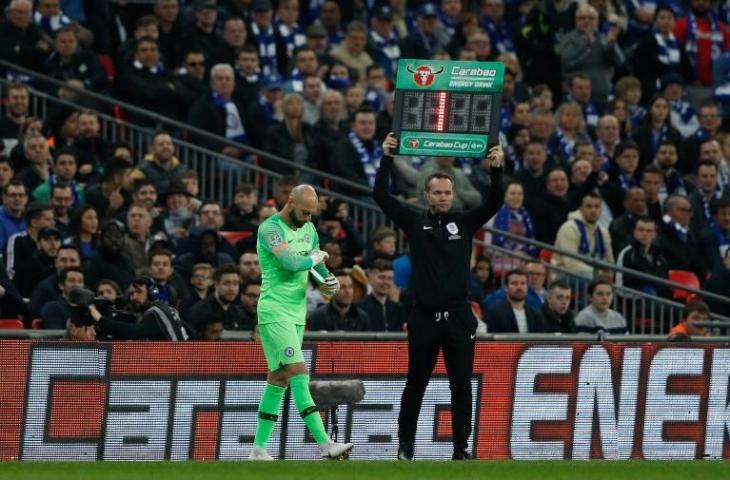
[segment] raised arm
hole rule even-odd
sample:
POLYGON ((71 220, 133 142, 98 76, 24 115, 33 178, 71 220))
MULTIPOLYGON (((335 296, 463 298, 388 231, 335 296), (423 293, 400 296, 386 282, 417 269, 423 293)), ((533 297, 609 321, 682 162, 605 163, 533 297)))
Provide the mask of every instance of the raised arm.
POLYGON ((398 227, 407 232, 409 230, 413 217, 413 211, 403 205, 393 196, 389 192, 390 183, 394 160, 392 156, 392 152, 397 146, 397 140, 394 134, 390 132, 383 143, 383 150, 384 154, 375 178, 373 195, 374 199, 383 211, 398 227))
POLYGON ((327 254, 315 248, 308 256, 299 255, 291 251, 285 239, 285 234, 280 226, 271 222, 267 222, 259 231, 259 236, 258 241, 266 251, 270 252, 279 262, 283 269, 294 272, 306 271, 321 263, 327 258, 327 254))
POLYGON ((491 184, 489 190, 488 195, 483 198, 481 204, 465 212, 465 223, 466 227, 470 232, 474 232, 483 225, 498 211, 502 204, 504 195, 502 178, 504 154, 501 146, 497 145, 490 149, 487 157, 491 180, 491 184))

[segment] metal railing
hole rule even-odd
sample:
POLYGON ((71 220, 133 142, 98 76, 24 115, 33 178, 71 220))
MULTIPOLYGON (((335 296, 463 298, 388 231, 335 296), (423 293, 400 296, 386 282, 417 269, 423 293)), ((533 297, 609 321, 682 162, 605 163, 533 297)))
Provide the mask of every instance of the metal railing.
MULTIPOLYGON (((644 292, 616 285, 613 308, 625 317, 631 334, 667 334, 669 329, 681 320, 681 314, 684 304, 644 292)), ((494 235, 501 235, 514 242, 542 249, 581 261, 592 266, 596 270, 605 270, 613 273, 620 272, 626 276, 631 276, 655 285, 684 290, 704 298, 730 304, 729 298, 709 292, 696 289, 642 272, 622 267, 589 257, 560 249, 552 245, 485 226, 483 228, 494 235)), ((554 277, 560 277, 570 285, 575 297, 572 307, 576 313, 587 304, 587 289, 591 279, 578 275, 574 272, 550 263, 543 262, 554 277)), ((527 260, 523 253, 476 240, 474 243, 499 256, 513 259, 515 269, 527 260)), ((714 321, 714 333, 720 333, 719 328, 725 329, 730 318, 713 313, 711 317, 714 321)))
MULTIPOLYGON (((198 173, 200 181, 200 197, 205 198, 213 198, 225 205, 231 205, 234 199, 236 186, 243 182, 256 186, 261 201, 273 196, 277 182, 283 175, 260 166, 255 163, 251 157, 246 161, 226 156, 182 139, 179 130, 173 138, 177 157, 182 163, 198 173)), ((152 129, 139 126, 105 112, 94 110, 99 119, 103 138, 110 142, 125 141, 142 157, 147 150, 155 133, 152 129)), ((374 203, 347 196, 319 185, 316 189, 322 194, 348 203, 350 219, 364 232, 365 241, 373 228, 387 223, 384 214, 374 203)), ((30 86, 30 114, 45 119, 49 109, 56 108, 80 109, 77 103, 50 95, 30 86)), ((0 94, 11 82, 0 78, 0 94)), ((336 178, 325 174, 325 178, 332 180, 336 178)), ((175 123, 176 128, 183 125, 175 123)))
MULTIPOLYGON (((158 126, 169 129, 175 136, 176 153, 181 162, 197 172, 200 177, 201 196, 218 200, 226 206, 232 203, 236 185, 240 182, 250 183, 258 187, 260 199, 269 198, 273 193, 273 187, 282 175, 254 163, 226 156, 186 141, 187 135, 192 134, 227 145, 237 147, 271 162, 304 172, 369 196, 372 192, 369 188, 250 147, 242 145, 174 120, 95 92, 76 90, 78 94, 107 106, 107 111, 95 110, 100 119, 103 137, 112 143, 123 139, 138 152, 145 152, 154 134, 152 129, 133 124, 110 114, 114 106, 121 106, 125 111, 150 119, 158 126)), ((678 321, 682 304, 620 286, 615 297, 615 308, 623 313, 630 312, 631 320, 653 318, 654 323, 630 321, 633 334, 665 333, 667 327, 678 321)), ((598 269, 620 272, 655 284, 682 289, 721 302, 730 303, 727 298, 696 289, 570 252, 560 250, 553 246, 485 226, 487 231, 501 235, 511 240, 580 260, 598 269)), ((389 222, 375 204, 319 187, 322 193, 350 204, 350 215, 366 239, 372 228, 389 222)), ((50 109, 60 107, 80 109, 77 103, 59 98, 30 86, 32 113, 45 119, 50 109)), ((74 90, 58 80, 0 60, 0 66, 30 75, 40 82, 74 90)), ((550 264, 552 271, 561 271, 583 297, 587 282, 583 279, 550 264)), ((512 258, 520 258, 515 252, 488 244, 490 250, 512 258)), ((0 90, 11 82, 0 78, 0 90)), ((729 320, 715 315, 714 319, 729 320)))

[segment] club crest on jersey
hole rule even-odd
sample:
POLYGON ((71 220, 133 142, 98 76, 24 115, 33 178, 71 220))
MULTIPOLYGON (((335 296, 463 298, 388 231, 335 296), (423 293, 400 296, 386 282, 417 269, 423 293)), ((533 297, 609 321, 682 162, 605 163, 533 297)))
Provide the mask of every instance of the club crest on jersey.
POLYGON ((451 222, 446 225, 446 227, 447 231, 451 234, 454 235, 458 234, 459 230, 458 231, 458 227, 455 222, 451 222))
POLYGON ((437 70, 429 65, 422 65, 415 68, 407 64, 406 68, 409 73, 413 74, 413 79, 416 84, 421 87, 428 87, 433 83, 437 75, 438 75, 444 71, 444 67, 440 66, 437 70))
POLYGON ((294 353, 294 348, 292 347, 286 347, 284 350, 284 352, 285 356, 290 358, 293 357, 294 353))
POLYGON ((281 237, 278 233, 274 232, 272 232, 269 236, 269 241, 271 246, 276 247, 282 245, 283 241, 281 237))
POLYGON ((308 244, 311 243, 311 238, 309 234, 305 234, 303 237, 303 242, 308 244))

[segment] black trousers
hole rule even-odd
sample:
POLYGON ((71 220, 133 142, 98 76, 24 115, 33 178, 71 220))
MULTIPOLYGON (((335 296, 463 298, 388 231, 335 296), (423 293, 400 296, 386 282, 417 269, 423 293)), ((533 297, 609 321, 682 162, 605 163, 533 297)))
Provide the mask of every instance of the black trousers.
POLYGON ((467 303, 463 306, 449 310, 436 311, 424 310, 415 305, 408 323, 408 347, 409 361, 407 381, 401 400, 398 435, 400 442, 415 442, 417 423, 425 390, 431 377, 440 349, 443 353, 452 397, 451 406, 454 449, 466 449, 471 432, 472 416, 472 398, 471 379, 473 371, 475 336, 477 321, 467 303))

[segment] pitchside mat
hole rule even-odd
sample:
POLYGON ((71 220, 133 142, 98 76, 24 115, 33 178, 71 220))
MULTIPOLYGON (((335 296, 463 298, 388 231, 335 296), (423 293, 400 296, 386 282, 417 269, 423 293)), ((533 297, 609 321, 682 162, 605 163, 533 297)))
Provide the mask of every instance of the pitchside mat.
POLYGON ((430 156, 484 157, 489 146, 497 144, 499 132, 500 108, 504 79, 504 64, 496 62, 473 62, 400 59, 398 63, 393 120, 393 130, 399 139, 398 155, 430 156))
POLYGON ((715 461, 673 462, 644 461, 540 462, 507 461, 497 462, 481 461, 449 462, 419 461, 415 462, 379 461, 326 461, 314 462, 292 461, 263 462, 240 462, 73 462, 51 463, 32 462, 28 463, 0 462, 0 480, 110 480, 295 480, 441 480, 445 479, 514 480, 702 480, 727 479, 730 474, 730 463, 715 461))

